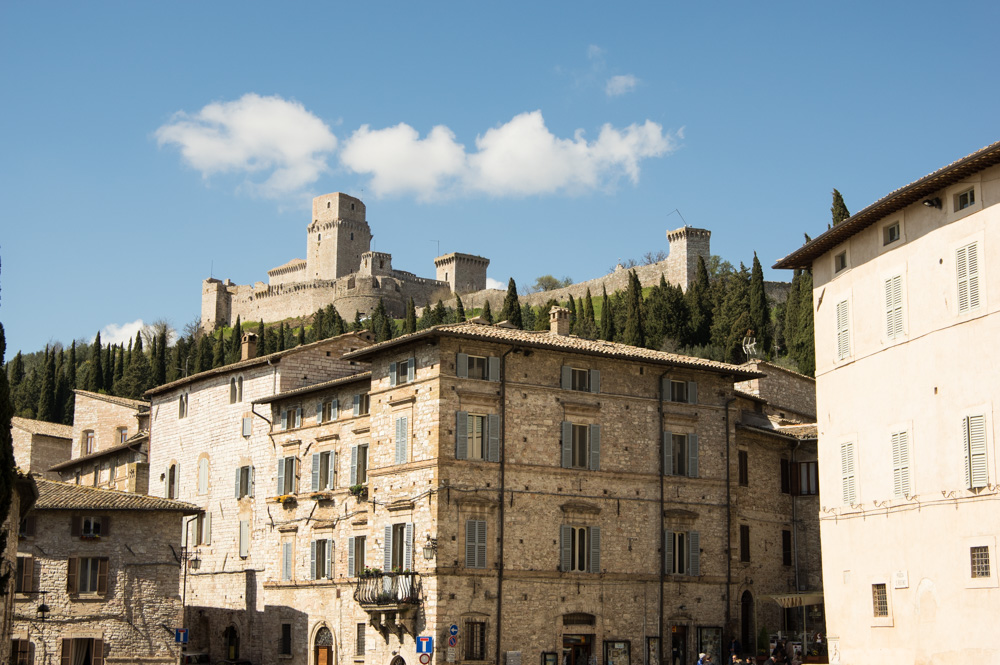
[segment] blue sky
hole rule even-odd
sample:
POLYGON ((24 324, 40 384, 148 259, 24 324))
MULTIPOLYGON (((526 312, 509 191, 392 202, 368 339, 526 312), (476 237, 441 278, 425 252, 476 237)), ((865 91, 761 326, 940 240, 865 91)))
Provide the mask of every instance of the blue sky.
POLYGON ((999 23, 1000 3, 971 1, 955 7, 928 3, 307 3, 5 3, 0 10, 0 179, 1 320, 6 328, 9 354, 82 338, 163 317, 179 328, 200 315, 200 281, 211 274, 243 284, 266 279, 266 270, 304 254, 311 196, 338 190, 364 198, 378 251, 392 252, 394 267, 431 277, 437 248, 489 256, 489 277, 503 283, 512 275, 521 287, 547 273, 580 281, 601 275, 618 260, 666 249, 665 231, 684 224, 711 229, 713 254, 749 263, 755 249, 766 267, 827 227, 833 186, 854 212, 902 185, 1000 138, 1000 89, 994 80, 1000 47, 989 27, 999 23))

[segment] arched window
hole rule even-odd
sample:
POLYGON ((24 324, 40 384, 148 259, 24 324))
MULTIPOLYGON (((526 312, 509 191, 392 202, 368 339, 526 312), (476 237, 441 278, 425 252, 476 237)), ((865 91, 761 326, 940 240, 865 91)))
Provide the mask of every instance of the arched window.
POLYGON ((169 466, 165 476, 165 496, 169 499, 174 499, 178 498, 179 492, 179 464, 174 463, 169 466))
POLYGON ((237 629, 233 626, 229 626, 224 632, 224 641, 227 658, 233 660, 239 658, 239 637, 237 629))
POLYGON ((209 481, 209 460, 207 457, 203 457, 199 460, 198 479, 198 494, 207 494, 209 481))
POLYGON ((243 377, 241 376, 231 378, 230 385, 230 404, 241 402, 243 395, 243 377))
POLYGON ((755 638, 752 622, 753 618, 753 601, 752 594, 747 590, 742 593, 740 604, 740 609, 741 641, 744 649, 749 653, 754 653, 750 651, 752 642, 755 638))

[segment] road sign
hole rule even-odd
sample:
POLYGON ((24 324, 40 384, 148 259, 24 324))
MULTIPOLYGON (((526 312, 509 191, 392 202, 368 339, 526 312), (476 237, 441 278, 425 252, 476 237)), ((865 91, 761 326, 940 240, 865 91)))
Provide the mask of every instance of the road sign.
POLYGON ((184 628, 175 628, 175 643, 186 644, 188 643, 188 629, 184 628))
POLYGON ((459 631, 457 624, 451 624, 451 625, 449 629, 449 634, 453 636, 454 636, 458 635, 459 631))
POLYGON ((447 662, 452 663, 456 661, 456 649, 451 647, 447 648, 447 659, 446 657, 447 662))
POLYGON ((429 654, 423 653, 425 654, 420 654, 419 658, 419 662, 423 665, 428 665, 430 662, 431 658, 430 654, 429 654))
POLYGON ((453 648, 457 646, 457 642, 458 640, 457 636, 451 635, 453 636, 449 636, 448 641, 448 646, 453 648))
POLYGON ((416 642, 416 650, 418 654, 433 654, 433 636, 418 636, 416 642))

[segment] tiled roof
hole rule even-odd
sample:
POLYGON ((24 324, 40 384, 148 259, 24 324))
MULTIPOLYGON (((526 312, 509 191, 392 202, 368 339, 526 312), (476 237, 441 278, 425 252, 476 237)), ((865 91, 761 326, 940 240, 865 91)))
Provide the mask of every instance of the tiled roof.
POLYGON ((72 484, 36 478, 39 493, 39 497, 35 505, 36 510, 125 510, 148 511, 152 510, 175 511, 187 514, 196 514, 202 510, 198 507, 185 502, 139 494, 72 484))
POLYGON ((139 411, 148 410, 150 406, 149 402, 144 400, 137 400, 76 389, 75 393, 104 401, 121 406, 132 408, 139 411))
POLYGON ((813 260, 886 216, 918 201, 970 175, 1000 162, 1000 140, 892 192, 819 236, 774 264, 775 269, 811 268, 813 260))
POLYGON ((771 369, 776 370, 815 382, 814 377, 811 377, 769 361, 757 359, 743 363, 741 367, 749 368, 754 367, 758 371, 765 373, 771 369))
POLYGON ((373 339, 371 334, 365 331, 351 332, 333 338, 329 338, 266 355, 257 357, 211 369, 161 385, 146 391, 145 396, 151 396, 163 393, 208 377, 229 373, 247 368, 270 363, 279 362, 283 357, 321 346, 349 335, 354 336, 361 342, 369 342, 373 339))
POLYGON ((72 439, 72 426, 53 423, 17 417, 12 417, 12 424, 13 426, 33 434, 38 434, 57 438, 72 439))
POLYGON ((283 399, 311 393, 338 386, 357 382, 370 379, 371 375, 370 370, 362 373, 352 375, 319 383, 273 395, 266 396, 253 401, 252 404, 261 404, 272 403, 283 399))
POLYGON ((71 468, 81 463, 111 455, 131 448, 148 440, 149 436, 148 432, 142 431, 134 435, 121 444, 87 455, 79 457, 60 463, 49 468, 49 471, 59 471, 67 468, 71 468))
POLYGON ((366 359, 385 349, 424 338, 437 336, 452 337, 510 344, 521 347, 538 348, 634 361, 647 362, 669 366, 704 370, 733 376, 740 379, 759 378, 760 373, 743 369, 737 366, 705 359, 663 352, 602 340, 590 340, 568 335, 557 335, 547 331, 525 331, 519 329, 465 322, 461 323, 440 325, 383 342, 346 354, 345 359, 366 359))
POLYGON ((816 423, 809 424, 785 425, 776 427, 781 432, 800 439, 814 439, 818 438, 818 428, 816 423))

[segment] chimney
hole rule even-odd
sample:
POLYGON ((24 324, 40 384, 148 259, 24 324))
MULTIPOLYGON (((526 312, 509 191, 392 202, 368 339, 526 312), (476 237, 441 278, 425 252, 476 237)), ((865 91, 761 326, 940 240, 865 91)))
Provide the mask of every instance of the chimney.
POLYGON ((565 336, 569 334, 570 330, 570 310, 566 308, 556 306, 551 308, 549 313, 550 317, 550 334, 565 336))
POLYGON ((241 347, 241 360, 248 360, 256 357, 257 353, 257 335, 251 332, 247 332, 242 334, 241 347))

